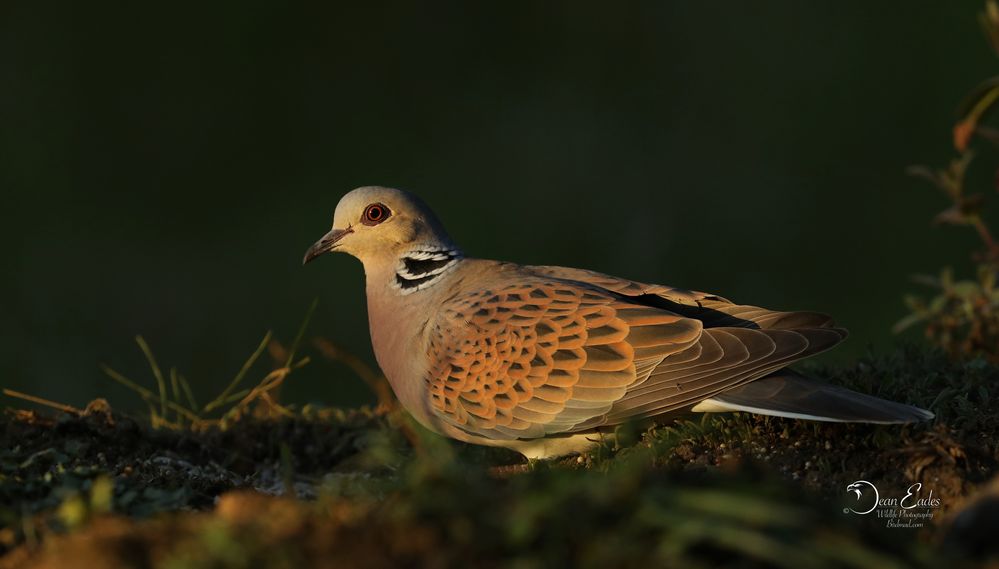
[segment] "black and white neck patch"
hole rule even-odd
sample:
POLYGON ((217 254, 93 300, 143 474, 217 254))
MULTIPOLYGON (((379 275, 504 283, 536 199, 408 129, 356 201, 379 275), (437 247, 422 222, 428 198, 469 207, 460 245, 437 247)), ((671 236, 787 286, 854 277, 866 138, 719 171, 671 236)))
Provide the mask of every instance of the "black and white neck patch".
POLYGON ((461 252, 455 249, 441 248, 421 248, 408 252, 401 257, 395 276, 395 286, 399 288, 404 295, 429 287, 453 267, 462 257, 461 252))

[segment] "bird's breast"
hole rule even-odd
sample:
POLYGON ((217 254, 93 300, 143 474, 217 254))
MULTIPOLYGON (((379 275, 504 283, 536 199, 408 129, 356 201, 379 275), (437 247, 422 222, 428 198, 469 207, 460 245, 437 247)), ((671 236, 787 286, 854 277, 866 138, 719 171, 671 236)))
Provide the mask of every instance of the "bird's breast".
POLYGON ((418 420, 426 426, 433 429, 433 416, 430 410, 425 383, 430 365, 427 356, 425 326, 434 312, 419 303, 412 302, 412 295, 404 298, 391 294, 372 294, 369 289, 368 300, 368 314, 372 345, 376 360, 403 406, 418 420))

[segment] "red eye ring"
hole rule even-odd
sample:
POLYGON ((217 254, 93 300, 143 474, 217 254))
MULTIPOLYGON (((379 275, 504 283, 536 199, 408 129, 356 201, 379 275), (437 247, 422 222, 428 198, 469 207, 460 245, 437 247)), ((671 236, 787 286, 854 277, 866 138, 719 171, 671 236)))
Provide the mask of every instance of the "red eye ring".
POLYGON ((391 214, 389 209, 384 205, 380 203, 373 203, 366 207, 361 220, 363 224, 371 226, 376 225, 386 220, 391 214))

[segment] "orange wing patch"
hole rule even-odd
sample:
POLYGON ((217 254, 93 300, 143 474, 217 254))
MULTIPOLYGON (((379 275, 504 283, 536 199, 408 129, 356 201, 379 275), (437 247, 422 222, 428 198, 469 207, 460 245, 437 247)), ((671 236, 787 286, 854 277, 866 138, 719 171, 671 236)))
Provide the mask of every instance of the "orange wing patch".
POLYGON ((662 310, 634 306, 607 292, 574 283, 547 280, 470 293, 450 302, 431 333, 428 356, 433 363, 427 382, 433 409, 447 422, 472 433, 496 439, 531 438, 570 430, 573 426, 607 412, 636 380, 636 348, 659 359, 692 346, 700 336, 700 323, 662 310))

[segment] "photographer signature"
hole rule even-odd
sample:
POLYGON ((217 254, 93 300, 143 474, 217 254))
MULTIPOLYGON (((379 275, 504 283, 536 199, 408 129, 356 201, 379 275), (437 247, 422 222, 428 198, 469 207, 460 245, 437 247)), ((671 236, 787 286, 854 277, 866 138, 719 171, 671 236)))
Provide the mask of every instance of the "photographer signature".
POLYGON ((922 489, 922 483, 918 482, 909 486, 904 496, 900 499, 896 497, 890 497, 882 498, 876 486, 871 482, 864 480, 859 480, 847 486, 846 491, 855 495, 858 505, 861 501, 868 502, 864 498, 873 493, 873 500, 870 507, 864 510, 857 510, 850 507, 844 508, 844 513, 852 513, 860 515, 869 514, 879 508, 899 508, 903 510, 911 510, 915 508, 939 508, 942 500, 933 496, 932 488, 926 497, 919 496, 922 489))

